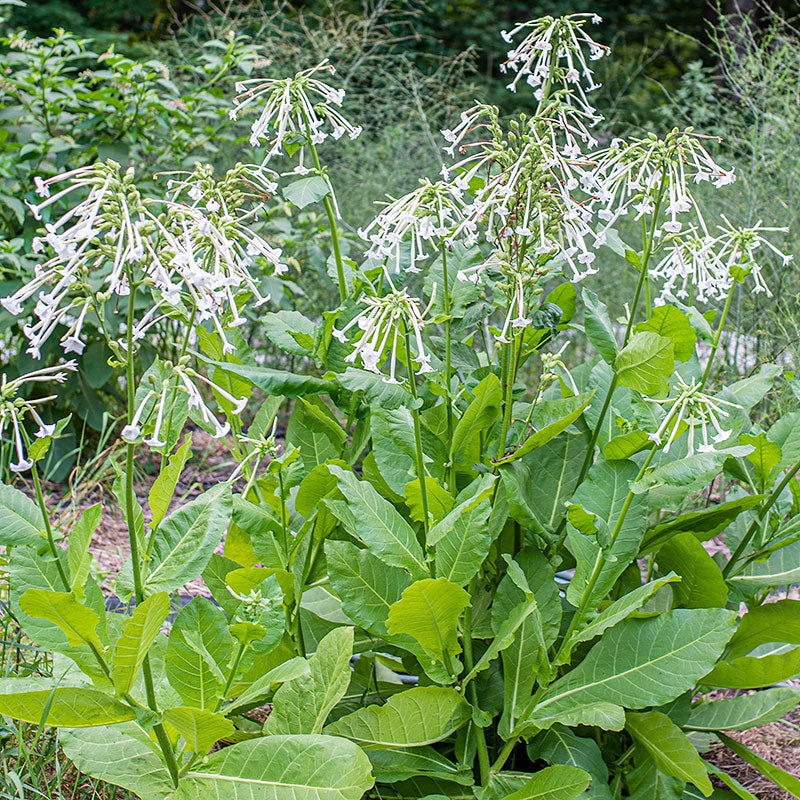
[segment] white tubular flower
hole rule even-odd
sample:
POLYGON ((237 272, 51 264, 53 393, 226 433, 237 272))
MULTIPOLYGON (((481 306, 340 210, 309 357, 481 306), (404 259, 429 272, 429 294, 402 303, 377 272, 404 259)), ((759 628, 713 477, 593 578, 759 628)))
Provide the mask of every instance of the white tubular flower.
POLYGON ((725 170, 716 163, 703 145, 703 141, 715 138, 675 129, 662 139, 654 135, 629 141, 614 140, 608 148, 596 154, 597 167, 584 175, 584 190, 595 195, 603 210, 598 213, 602 217, 618 217, 633 208, 637 211, 637 218, 654 212, 654 199, 663 190, 662 204, 669 219, 663 226, 666 232, 677 233, 683 227, 677 216, 696 209, 690 186, 691 182, 711 181, 716 186, 726 185, 735 179, 734 169, 725 170))
POLYGON ((384 354, 388 352, 389 375, 382 378, 386 383, 401 383, 397 376, 397 344, 407 335, 414 351, 406 356, 418 362, 417 374, 432 372, 431 357, 427 352, 422 337, 424 318, 434 302, 436 288, 434 284, 431 300, 422 313, 417 300, 409 296, 405 288, 398 290, 392 287, 392 291, 381 297, 365 297, 361 300, 367 307, 340 330, 334 329, 333 334, 339 341, 346 342, 348 331, 356 327, 362 331, 353 351, 344 358, 345 362, 353 364, 360 358, 364 369, 380 374, 379 364, 384 354))
POLYGON ((156 419, 152 436, 144 441, 150 448, 160 448, 166 446, 166 442, 161 440, 160 437, 166 403, 168 385, 166 381, 162 387, 161 393, 157 402, 157 412, 156 419))
POLYGON ((121 437, 128 442, 133 442, 142 434, 141 426, 142 416, 150 400, 156 395, 156 391, 150 390, 143 397, 135 411, 129 423, 124 426, 121 432, 121 437))
POLYGON ((351 123, 338 110, 344 98, 345 90, 334 88, 317 76, 334 73, 334 69, 326 60, 314 67, 298 72, 294 77, 282 79, 250 79, 239 82, 236 87, 239 93, 234 99, 234 107, 228 113, 234 120, 241 110, 259 100, 265 103, 258 118, 252 125, 250 142, 255 148, 261 141, 269 147, 265 163, 281 151, 285 143, 297 136, 301 137, 309 144, 318 145, 329 135, 335 140, 341 138, 345 133, 353 140, 361 134, 362 128, 351 123))
POLYGON ((33 465, 33 461, 26 457, 20 429, 20 423, 16 411, 12 406, 9 414, 12 424, 14 436, 14 442, 17 455, 17 462, 9 462, 9 469, 13 472, 20 473, 29 470, 33 465))
POLYGON ((702 441, 698 443, 697 451, 701 453, 713 451, 716 445, 728 439, 732 435, 732 430, 723 428, 719 417, 727 417, 731 414, 722 407, 742 408, 735 403, 712 397, 702 391, 702 385, 693 379, 688 384, 677 374, 676 396, 662 399, 643 398, 647 401, 670 407, 659 428, 649 438, 661 445, 664 435, 669 433, 663 451, 667 453, 673 443, 686 429, 681 427, 684 422, 688 429, 688 456, 695 453, 696 429, 700 429, 702 441), (714 430, 709 439, 710 428, 714 430))
POLYGON ((788 233, 788 228, 764 227, 760 219, 753 227, 734 227, 723 214, 724 226, 718 226, 720 232, 715 241, 718 257, 731 279, 743 280, 745 276, 752 276, 755 293, 765 292, 769 296, 773 296, 762 277, 762 267, 763 259, 759 257, 758 251, 762 248, 769 250, 779 258, 785 267, 793 261, 793 255, 782 252, 765 237, 764 233, 788 233))
POLYGON ((506 88, 515 93, 519 81, 524 77, 537 99, 541 99, 546 92, 566 90, 570 102, 595 121, 601 119, 587 99, 587 93, 599 87, 587 62, 596 60, 609 53, 609 48, 594 41, 583 29, 589 19, 595 24, 603 20, 595 14, 574 14, 556 18, 547 16, 537 20, 519 24, 510 30, 501 33, 503 39, 511 45, 518 34, 525 32, 524 38, 507 53, 507 61, 501 64, 501 70, 516 73, 506 88))
POLYGON ((673 237, 667 245, 663 256, 649 272, 656 281, 663 281, 661 296, 674 295, 679 298, 688 298, 691 290, 694 294, 694 298, 700 302, 707 302, 712 299, 720 299, 726 296, 733 282, 729 271, 719 258, 714 238, 703 229, 692 226, 680 235, 673 237))
POLYGON ((188 395, 188 404, 190 409, 197 409, 203 423, 214 428, 213 437, 218 439, 227 435, 230 431, 230 424, 226 421, 220 422, 207 406, 194 380, 198 378, 211 387, 223 397, 236 405, 246 398, 235 398, 213 382, 200 376, 196 371, 185 367, 177 367, 175 371, 188 395))
POLYGON ((441 181, 433 183, 423 179, 419 188, 387 204, 365 229, 358 229, 359 237, 372 243, 366 255, 387 260, 387 269, 393 265, 395 273, 400 273, 402 266, 409 272, 420 272, 417 264, 439 250, 443 240, 453 241, 448 237, 462 218, 465 205, 461 197, 463 193, 455 191, 451 184, 441 181), (404 244, 408 244, 407 262, 403 264, 404 244))
POLYGON ((36 409, 55 399, 55 395, 31 399, 18 397, 20 389, 27 384, 34 384, 50 382, 63 383, 67 377, 67 372, 77 371, 77 362, 71 360, 63 364, 45 368, 28 373, 9 381, 4 373, 0 378, 0 433, 4 432, 7 421, 11 421, 16 460, 9 463, 9 470, 19 473, 26 471, 33 466, 33 460, 26 456, 25 447, 27 432, 23 436, 22 421, 27 413, 37 426, 35 438, 45 438, 54 434, 57 426, 53 423, 46 423, 36 409))

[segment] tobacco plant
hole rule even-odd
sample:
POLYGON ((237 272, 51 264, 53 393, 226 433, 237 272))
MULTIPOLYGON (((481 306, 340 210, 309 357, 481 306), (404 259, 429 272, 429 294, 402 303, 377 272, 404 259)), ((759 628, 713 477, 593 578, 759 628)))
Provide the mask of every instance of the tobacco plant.
POLYGON ((143 797, 305 798, 634 798, 753 797, 734 779, 701 757, 716 736, 792 793, 799 783, 724 734, 778 719, 798 703, 798 689, 774 686, 800 673, 800 600, 775 600, 770 590, 799 580, 800 416, 793 411, 764 429, 750 416, 782 371, 772 364, 726 386, 714 386, 714 366, 734 288, 770 292, 762 268, 780 230, 705 219, 693 193, 695 183, 732 184, 736 175, 714 158, 715 141, 687 129, 607 143, 590 100, 591 62, 607 53, 586 31, 599 18, 581 14, 520 24, 507 33, 509 89, 535 93, 537 113, 505 121, 493 107, 476 103, 443 133, 449 161, 439 177, 388 203, 363 230, 365 257, 353 261, 340 247, 338 201, 322 156, 337 138, 359 136, 327 62, 286 79, 248 79, 238 86, 231 115, 253 113, 251 143, 268 154, 261 164, 238 164, 219 178, 206 166, 168 176, 160 196, 144 196, 133 170, 109 160, 36 181, 43 230, 32 246, 42 259, 33 280, 1 301, 7 311, 24 317, 30 355, 57 339, 67 353, 80 348, 85 325, 103 332, 127 400, 123 452, 113 489, 128 526, 131 554, 112 584, 118 605, 94 578, 89 544, 104 509, 88 507, 69 532, 52 524, 37 470, 59 428, 39 414, 48 401, 30 387, 66 376, 75 363, 52 365, 1 385, 0 418, 16 444, 13 472, 31 472, 36 499, 9 485, 0 486, 0 541, 9 551, 10 605, 30 641, 53 652, 53 677, 0 680, 0 712, 16 719, 60 728, 61 746, 79 770, 143 797), (263 283, 285 272, 282 253, 254 231, 279 192, 298 209, 321 202, 330 235, 329 273, 339 299, 313 319, 294 311, 269 312, 263 283), (229 479, 180 504, 173 496, 199 428, 227 444, 237 464, 229 479), (265 365, 237 332, 245 313, 258 313, 264 336, 299 363, 295 373, 265 365), (612 312, 582 282, 600 269, 635 278, 630 303, 612 312), (180 325, 174 357, 142 365, 142 347, 159 319, 180 325), (141 452, 156 453, 162 467, 146 498, 137 496, 133 475, 141 452), (615 227, 623 216, 636 220, 642 238, 623 243, 615 227), (201 575, 208 592, 183 603, 184 586, 201 575), (711 689, 763 690, 709 701, 711 689), (284 175, 272 171, 277 155, 294 161, 284 175), (56 219, 49 210, 66 197, 71 208, 56 219), (567 351, 588 352, 577 365, 567 351), (714 556, 703 544, 719 536, 714 556))

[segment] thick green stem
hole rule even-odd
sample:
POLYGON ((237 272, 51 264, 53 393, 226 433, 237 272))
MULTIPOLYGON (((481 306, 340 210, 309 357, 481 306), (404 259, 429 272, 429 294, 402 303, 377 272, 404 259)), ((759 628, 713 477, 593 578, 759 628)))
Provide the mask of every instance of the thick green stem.
POLYGON ((736 548, 722 571, 724 577, 728 577, 762 523, 768 512, 791 481, 800 470, 800 461, 795 463, 761 506, 758 512, 757 517, 750 526, 736 548))
POLYGON ((423 513, 423 524, 426 546, 430 523, 427 490, 425 477, 424 460, 421 438, 421 425, 418 404, 418 397, 416 385, 416 376, 412 362, 410 335, 406 328, 405 335, 406 355, 410 388, 415 403, 412 412, 415 440, 415 455, 417 476, 419 481, 423 513))
MULTIPOLYGON (((139 548, 140 544, 136 530, 134 510, 136 501, 133 480, 135 445, 130 442, 126 448, 125 502, 135 599, 137 606, 144 601, 144 595, 141 572, 139 548)), ((135 375, 133 334, 135 318, 135 305, 136 285, 130 268, 128 272, 129 296, 128 300, 126 340, 127 346, 126 379, 127 385, 127 413, 129 423, 133 418, 135 411, 135 375)), ((174 787, 178 786, 179 771, 174 749, 163 724, 159 722, 154 725, 154 731, 174 787)), ((142 668, 147 704, 152 711, 158 712, 149 655, 145 655, 142 668)))
MULTIPOLYGON (((341 250, 339 235, 335 212, 329 195, 326 194, 322 201, 326 212, 337 274, 340 298, 341 303, 345 301, 348 295, 341 250)), ((318 173, 322 176, 322 168, 315 145, 311 141, 310 125, 307 117, 304 112, 307 141, 314 165, 318 173)))
MULTIPOLYGON (((488 780, 490 772, 490 764, 485 732, 481 727, 474 725, 476 744, 480 773, 481 785, 485 786, 488 780)), ((472 634, 472 607, 467 605, 464 618, 463 645, 465 674, 469 674, 474 666, 472 634)), ((477 688, 474 680, 469 682, 467 689, 468 700, 474 707, 478 708, 477 688)), ((474 578, 470 586, 471 594, 474 594, 475 586, 474 578)))
POLYGON ((46 534, 48 542, 48 547, 56 562, 57 570, 67 592, 71 590, 69 578, 59 557, 59 550, 56 545, 40 481, 36 464, 34 463, 31 468, 36 494, 37 502, 41 511, 46 534))
POLYGON ((512 337, 505 347, 504 360, 504 380, 505 378, 503 413, 501 430, 496 456, 498 460, 505 456, 508 431, 510 426, 513 401, 513 387, 516 376, 516 371, 518 360, 517 346, 521 349, 521 333, 518 337, 512 337))
POLYGON ((447 248, 443 239, 441 245, 443 292, 443 308, 446 319, 444 323, 445 329, 445 368, 444 373, 446 414, 447 442, 450 449, 449 458, 447 487, 454 496, 457 492, 455 467, 452 449, 454 427, 454 420, 451 393, 452 365, 451 360, 452 341, 450 313, 451 309, 451 304, 447 263, 447 248))
POLYGON ((719 348, 719 343, 730 307, 733 294, 733 286, 728 295, 722 312, 719 324, 715 333, 708 361, 701 380, 700 386, 704 386, 708 378, 717 352, 719 348))

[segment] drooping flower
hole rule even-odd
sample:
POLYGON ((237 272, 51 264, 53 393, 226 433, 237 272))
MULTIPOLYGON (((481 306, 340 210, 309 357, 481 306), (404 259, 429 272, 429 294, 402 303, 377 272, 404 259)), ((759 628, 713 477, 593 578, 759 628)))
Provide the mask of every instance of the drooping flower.
POLYGON ((407 272, 419 272, 418 262, 425 260, 440 248, 442 240, 448 237, 463 217, 464 204, 462 192, 455 190, 450 183, 442 181, 433 183, 423 179, 417 189, 387 204, 375 218, 363 229, 358 229, 359 236, 372 243, 366 255, 387 260, 387 267, 399 274, 402 266, 407 272))
POLYGON ((417 374, 434 371, 422 337, 424 318, 435 300, 435 285, 427 308, 420 312, 419 302, 410 296, 405 288, 399 290, 391 285, 391 291, 381 297, 369 296, 362 298, 365 308, 341 329, 334 329, 333 336, 343 343, 348 341, 347 333, 355 328, 361 331, 361 335, 355 342, 355 348, 344 358, 345 362, 354 364, 359 358, 364 369, 380 374, 380 363, 384 355, 388 353, 389 375, 382 378, 388 383, 400 383, 397 373, 398 344, 407 337, 414 350, 406 356, 418 362, 417 374))
POLYGON ((8 423, 11 423, 14 450, 16 455, 16 461, 9 461, 9 470, 19 473, 29 470, 33 465, 33 461, 27 452, 27 434, 23 428, 24 417, 28 415, 37 427, 35 438, 43 438, 51 436, 55 433, 56 427, 55 423, 46 423, 39 414, 38 407, 55 400, 55 395, 38 398, 21 397, 20 391, 26 384, 49 383, 64 383, 67 378, 67 373, 77 371, 77 361, 71 360, 65 363, 29 372, 9 381, 4 373, 0 378, 0 433, 4 432, 8 423))
POLYGON ((321 143, 329 135, 335 140, 346 134, 353 140, 360 135, 362 128, 349 122, 339 110, 345 95, 344 89, 334 87, 319 78, 336 72, 331 64, 324 61, 314 67, 299 72, 291 78, 277 79, 250 79, 238 82, 236 88, 239 93, 234 99, 234 107, 228 113, 234 120, 243 109, 259 100, 265 102, 258 118, 252 125, 250 143, 254 147, 263 141, 269 148, 265 163, 281 151, 287 142, 301 140, 314 145, 321 143))
POLYGON ((720 417, 727 417, 731 414, 725 408, 742 408, 735 403, 711 396, 703 392, 703 382, 697 382, 694 378, 687 384, 681 376, 677 375, 676 391, 675 396, 659 399, 645 398, 647 401, 670 407, 659 428, 649 436, 656 443, 661 444, 666 433, 667 438, 662 452, 667 453, 672 445, 682 433, 688 429, 688 455, 694 454, 698 428, 701 440, 697 447, 698 453, 714 451, 716 445, 725 441, 732 435, 732 430, 723 428, 720 417))
POLYGON ((595 81, 588 62, 596 60, 607 54, 609 48, 594 41, 583 29, 587 21, 597 24, 603 20, 596 14, 581 13, 554 18, 549 16, 516 25, 509 31, 501 31, 502 38, 510 45, 518 34, 525 32, 524 38, 507 53, 507 61, 500 65, 503 72, 510 71, 516 74, 506 88, 515 92, 520 79, 525 78, 527 84, 534 89, 534 96, 539 100, 548 92, 563 90, 569 102, 595 121, 601 119, 588 100, 587 93, 600 87, 595 81))

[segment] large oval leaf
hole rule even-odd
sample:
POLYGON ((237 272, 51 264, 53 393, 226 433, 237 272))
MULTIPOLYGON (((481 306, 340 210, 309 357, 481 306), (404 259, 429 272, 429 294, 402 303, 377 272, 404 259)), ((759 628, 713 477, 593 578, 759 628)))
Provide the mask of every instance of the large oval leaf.
POLYGON ((413 747, 431 744, 447 737, 463 725, 471 716, 470 707, 464 698, 453 689, 433 686, 414 688, 392 696, 385 705, 371 705, 339 719, 325 728, 325 733, 345 737, 371 746, 413 747))
POLYGON ((366 755, 353 743, 345 739, 320 735, 275 735, 240 743, 213 754, 189 771, 181 780, 179 788, 172 796, 175 800, 196 800, 200 797, 212 797, 227 800, 358 800, 373 784, 370 763, 366 755))

